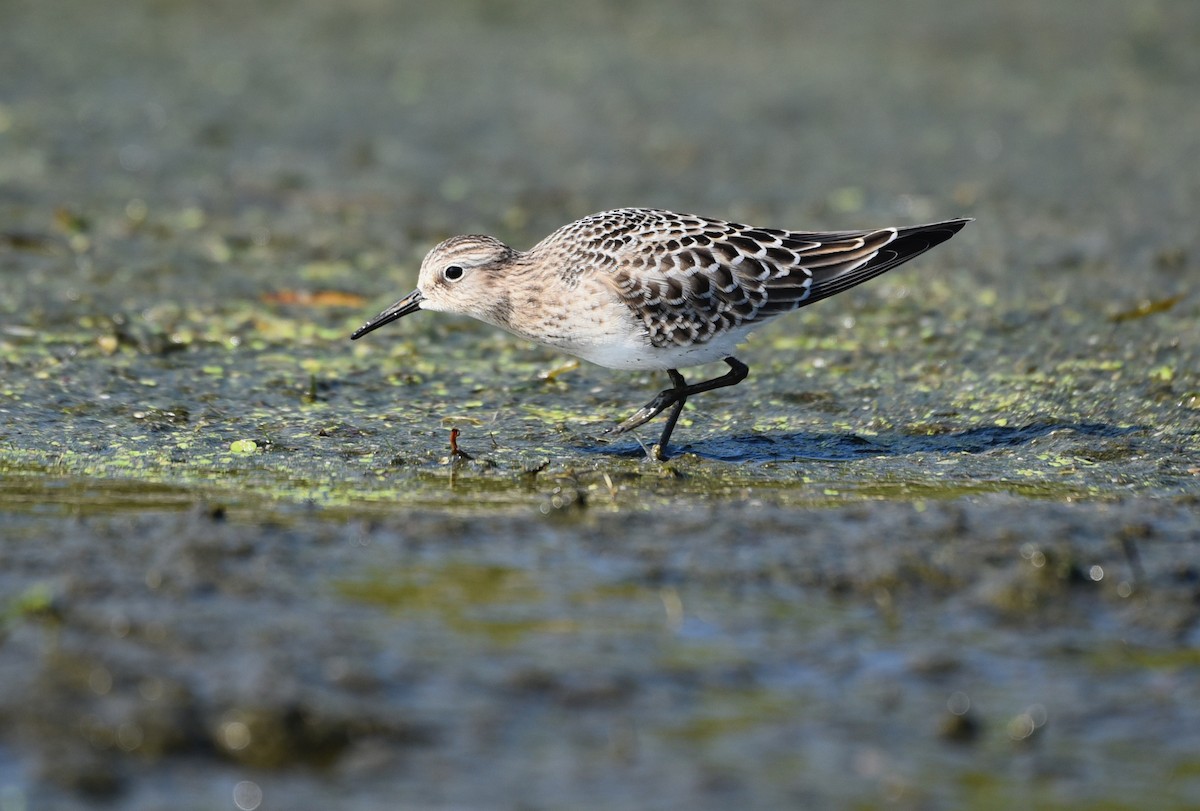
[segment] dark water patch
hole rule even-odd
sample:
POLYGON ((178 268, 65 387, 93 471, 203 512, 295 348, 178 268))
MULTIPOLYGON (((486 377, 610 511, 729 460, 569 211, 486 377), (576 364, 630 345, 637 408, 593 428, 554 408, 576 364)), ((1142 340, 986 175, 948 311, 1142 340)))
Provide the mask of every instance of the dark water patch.
MULTIPOLYGON (((674 455, 691 454, 710 460, 730 462, 849 461, 872 457, 890 457, 914 454, 979 454, 1002 448, 1021 446, 1057 432, 1069 432, 1075 436, 1102 439, 1125 436, 1145 429, 1121 427, 1098 423, 1076 423, 1066 424, 1044 423, 1018 427, 986 426, 948 433, 915 435, 899 431, 874 434, 799 432, 772 434, 761 433, 713 438, 671 446, 674 455)), ((643 447, 624 444, 618 447, 597 447, 592 452, 625 457, 645 454, 643 447)))

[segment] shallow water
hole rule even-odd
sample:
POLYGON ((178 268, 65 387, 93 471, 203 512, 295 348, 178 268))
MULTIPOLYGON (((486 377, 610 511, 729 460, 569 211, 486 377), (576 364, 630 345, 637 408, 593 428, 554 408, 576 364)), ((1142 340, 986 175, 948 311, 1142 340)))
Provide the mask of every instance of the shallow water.
POLYGON ((82 807, 609 808, 653 807, 1190 808, 1200 803, 1200 639, 1196 610, 1200 553, 1200 313, 1195 295, 1199 61, 1187 35, 1200 21, 1188 2, 910 5, 902 19, 879 8, 769 2, 578 8, 549 4, 130 3, 6 2, 0 49, 0 807, 82 807), (423 251, 451 232, 491 232, 522 248, 573 217, 619 205, 654 205, 773 226, 846 228, 975 216, 955 239, 883 279, 765 326, 742 351, 750 379, 689 401, 668 463, 647 462, 637 438, 602 435, 666 384, 663 377, 582 366, 469 321, 421 313, 351 344, 348 333, 411 286, 423 251), (451 455, 450 429, 470 458, 451 455))

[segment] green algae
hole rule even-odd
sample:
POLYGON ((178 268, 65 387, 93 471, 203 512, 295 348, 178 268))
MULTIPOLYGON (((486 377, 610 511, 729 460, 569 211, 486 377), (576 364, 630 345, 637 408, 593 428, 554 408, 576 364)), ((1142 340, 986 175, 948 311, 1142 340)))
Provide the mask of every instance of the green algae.
MULTIPOLYGON (((629 485, 599 500, 612 506, 635 505, 649 497, 730 497, 750 487, 791 505, 822 506, 866 499, 954 498, 973 493, 1007 492, 1040 499, 1109 499, 1135 492, 1182 495, 1190 489, 1186 458, 1199 444, 1189 421, 1165 420, 1152 414, 1195 415, 1184 400, 1164 401, 1152 391, 1126 390, 1107 407, 1116 418, 1105 422, 1077 405, 1075 391, 1109 387, 1126 366, 1122 359, 1062 359, 1053 373, 996 369, 982 375, 962 369, 959 386, 946 391, 942 372, 923 363, 886 372, 865 349, 892 319, 858 318, 853 342, 796 338, 770 326, 763 342, 778 350, 738 389, 693 399, 682 418, 669 484, 631 437, 609 444, 600 433, 655 389, 656 377, 582 368, 558 371, 556 357, 480 327, 447 329, 429 317, 397 346, 364 349, 345 340, 345 329, 237 306, 223 312, 178 311, 141 322, 140 334, 177 336, 162 344, 150 338, 104 344, 107 327, 84 319, 82 331, 24 335, 0 343, 22 375, 9 377, 2 396, 18 419, 0 428, 0 467, 10 476, 56 476, 145 483, 150 499, 157 487, 194 488, 198 498, 244 497, 331 506, 366 504, 520 507, 538 504, 566 479, 582 476, 585 488, 598 493, 602 479, 626 476, 651 487, 644 493, 629 485), (799 374, 779 367, 784 352, 834 352, 860 356, 833 376, 826 365, 799 374), (477 460, 474 465, 450 464, 447 430, 461 428, 460 444, 477 460), (543 460, 547 466, 531 480, 526 471, 543 460), (178 317, 195 324, 184 339, 178 317), (1137 426, 1143 421, 1160 425, 1154 434, 1137 426)), ((1170 384, 1168 376, 1152 371, 1149 379, 1170 384)))
POLYGON ((669 737, 679 738, 694 744, 703 744, 714 740, 748 733, 775 719, 796 715, 804 699, 799 697, 787 698, 781 696, 775 691, 759 689, 730 689, 712 690, 699 697, 697 710, 687 723, 665 733, 669 737))
POLYGON ((429 567, 408 567, 393 572, 375 571, 353 580, 343 580, 332 584, 335 591, 344 599, 383 606, 411 621, 425 617, 444 624, 447 629, 455 633, 482 637, 497 645, 511 645, 533 634, 557 634, 578 632, 575 620, 541 616, 538 606, 546 597, 525 570, 493 565, 477 565, 461 562, 429 567))

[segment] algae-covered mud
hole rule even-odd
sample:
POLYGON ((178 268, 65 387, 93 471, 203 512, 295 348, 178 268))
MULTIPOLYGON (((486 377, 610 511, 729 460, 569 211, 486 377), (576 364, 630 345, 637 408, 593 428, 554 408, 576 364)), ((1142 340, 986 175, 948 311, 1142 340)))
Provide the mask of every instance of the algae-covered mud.
POLYGON ((520 4, 76 2, 8 0, 0 15, 0 808, 781 808, 1196 808, 1200 801, 1200 315, 1198 276, 1200 8, 1189 2, 910 3, 900 18, 888 7, 793 3, 520 4), (462 319, 420 313, 351 344, 349 332, 412 286, 422 253, 452 232, 490 233, 523 248, 571 218, 621 205, 650 205, 779 227, 838 229, 975 217, 956 239, 886 277, 764 327, 741 352, 751 378, 688 403, 668 463, 649 462, 636 438, 602 435, 666 384, 664 376, 600 370, 462 319))

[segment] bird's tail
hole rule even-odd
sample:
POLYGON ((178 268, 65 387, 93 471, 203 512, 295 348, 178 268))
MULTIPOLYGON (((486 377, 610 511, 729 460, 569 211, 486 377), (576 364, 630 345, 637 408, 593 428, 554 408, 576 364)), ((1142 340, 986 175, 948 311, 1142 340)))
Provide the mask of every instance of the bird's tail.
POLYGON ((814 234, 828 251, 825 262, 819 254, 803 265, 813 274, 811 293, 804 301, 804 305, 829 297, 882 274, 914 258, 951 238, 969 222, 971 218, 961 218, 931 224, 867 231, 814 234))

